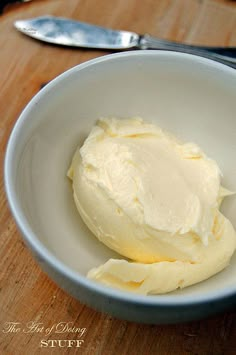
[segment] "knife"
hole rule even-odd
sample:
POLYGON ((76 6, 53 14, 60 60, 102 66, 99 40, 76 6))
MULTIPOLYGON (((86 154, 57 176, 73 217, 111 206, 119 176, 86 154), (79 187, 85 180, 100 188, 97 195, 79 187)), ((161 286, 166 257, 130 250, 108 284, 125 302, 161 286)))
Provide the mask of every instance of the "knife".
POLYGON ((142 35, 132 32, 114 30, 64 18, 47 15, 40 17, 16 21, 14 25, 16 29, 25 34, 38 40, 54 44, 68 46, 87 48, 114 50, 143 49, 154 49, 175 51, 198 55, 215 60, 236 68, 236 47, 216 47, 198 46, 168 41, 156 38, 146 34, 142 35))

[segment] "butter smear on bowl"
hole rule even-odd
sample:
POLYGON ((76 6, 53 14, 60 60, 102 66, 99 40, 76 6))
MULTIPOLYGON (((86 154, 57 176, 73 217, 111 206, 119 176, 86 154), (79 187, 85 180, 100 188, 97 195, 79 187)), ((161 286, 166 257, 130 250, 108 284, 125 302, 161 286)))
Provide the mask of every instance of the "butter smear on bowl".
POLYGON ((195 143, 184 143, 178 140, 174 136, 139 118, 123 119, 110 118, 98 120, 83 145, 75 153, 68 174, 73 183, 74 201, 83 220, 88 227, 101 242, 128 259, 110 259, 104 264, 89 271, 88 277, 109 286, 142 294, 159 294, 168 292, 200 282, 219 272, 227 266, 236 248, 236 233, 231 223, 218 209, 224 197, 232 193, 220 185, 220 171, 215 161, 208 158, 195 143))

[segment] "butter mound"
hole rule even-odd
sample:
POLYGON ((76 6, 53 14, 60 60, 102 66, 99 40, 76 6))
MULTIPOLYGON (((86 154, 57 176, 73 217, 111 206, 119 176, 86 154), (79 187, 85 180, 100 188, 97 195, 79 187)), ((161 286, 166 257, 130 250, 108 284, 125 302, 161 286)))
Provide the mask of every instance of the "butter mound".
POLYGON ((141 118, 119 119, 112 118, 98 120, 81 148, 77 148, 67 175, 73 182, 74 199, 79 213, 88 227, 102 243, 134 262, 112 259, 103 265, 90 271, 88 277, 110 286, 143 294, 164 293, 196 283, 209 277, 226 267, 236 247, 236 233, 229 221, 218 211, 223 198, 231 193, 220 185, 220 171, 215 161, 208 158, 196 144, 180 142, 172 135, 149 123, 144 122, 141 118))

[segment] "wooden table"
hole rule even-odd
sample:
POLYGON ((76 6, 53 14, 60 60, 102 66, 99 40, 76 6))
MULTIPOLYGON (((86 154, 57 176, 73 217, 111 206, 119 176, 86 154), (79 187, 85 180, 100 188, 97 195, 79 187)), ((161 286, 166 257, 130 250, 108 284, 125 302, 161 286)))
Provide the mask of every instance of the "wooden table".
MULTIPOLYGON (((74 354, 128 354, 132 355, 169 354, 211 354, 215 355, 228 354, 236 354, 236 318, 234 313, 230 312, 216 316, 210 319, 178 325, 142 325, 114 319, 107 315, 101 314, 81 304, 58 288, 40 269, 25 246, 9 211, 5 197, 3 180, 1 176, 0 186, 0 354, 74 354), (63 322, 86 329, 84 336, 66 331, 61 334, 45 336, 38 327, 28 333, 30 321, 40 322, 44 328, 49 328, 56 324, 63 322), (41 339, 82 339, 81 346, 76 348, 74 343, 69 348, 65 341, 52 347, 40 347, 41 339), (14 331, 2 332, 6 322, 19 322, 14 331)), ((0 17, 0 144, 1 174, 3 174, 3 161, 7 141, 12 128, 19 114, 31 98, 39 91, 41 87, 59 74, 77 64, 107 53, 102 51, 76 50, 47 45, 31 39, 17 32, 13 27, 13 20, 48 14, 69 17, 116 29, 123 29, 143 33, 147 32, 166 39, 203 44, 236 46, 236 5, 234 1, 186 0, 113 0, 51 0, 45 1, 35 0, 29 3, 9 6, 0 17)))

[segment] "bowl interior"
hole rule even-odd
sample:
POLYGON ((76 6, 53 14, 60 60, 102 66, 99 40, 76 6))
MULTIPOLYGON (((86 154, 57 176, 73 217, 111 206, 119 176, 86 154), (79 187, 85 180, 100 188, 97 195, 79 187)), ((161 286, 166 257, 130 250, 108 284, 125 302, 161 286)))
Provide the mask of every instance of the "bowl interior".
MULTIPOLYGON (((222 185, 236 192, 236 172, 235 163, 236 141, 236 98, 235 91, 236 75, 231 69, 190 56, 150 51, 141 51, 105 57, 72 69, 45 87, 33 100, 23 113, 14 131, 14 138, 11 142, 14 153, 11 164, 13 193, 20 218, 33 230, 39 240, 59 259, 69 267, 83 275, 91 268, 107 261, 110 257, 119 258, 121 257, 101 244, 89 231, 80 218, 73 201, 71 184, 66 175, 73 154, 77 146, 82 144, 97 118, 110 116, 121 117, 140 116, 170 131, 182 140, 195 142, 211 157, 217 161, 223 174, 222 185)), ((235 282, 236 254, 228 268, 210 279, 191 287, 164 296, 167 297, 196 296, 217 292, 221 289, 234 287, 235 282)), ((221 209, 236 228, 236 197, 226 199, 221 209)))

